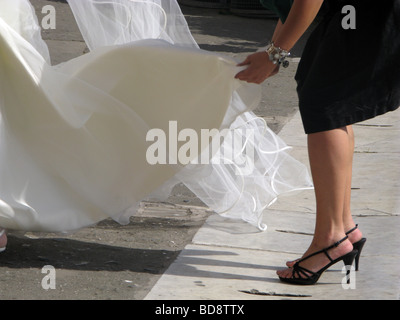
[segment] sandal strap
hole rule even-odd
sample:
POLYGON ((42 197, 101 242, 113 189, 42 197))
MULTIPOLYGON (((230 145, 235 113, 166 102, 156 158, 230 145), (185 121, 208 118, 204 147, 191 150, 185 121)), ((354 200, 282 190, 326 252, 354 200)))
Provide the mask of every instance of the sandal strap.
POLYGON ((345 233, 347 235, 351 233, 358 228, 358 224, 356 224, 355 227, 345 233))
POLYGON ((348 239, 348 238, 347 234, 345 237, 336 242, 332 245, 328 247, 321 250, 315 252, 297 261, 296 264, 297 264, 305 260, 318 254, 323 253, 327 256, 330 261, 332 262, 333 260, 329 255, 327 251, 336 247, 337 247, 343 242, 348 239))
POLYGON ((298 278, 302 278, 305 279, 301 276, 303 275, 307 278, 311 278, 311 277, 316 275, 316 272, 314 272, 305 268, 301 266, 296 263, 293 268, 292 277, 293 278, 295 278, 295 272, 298 278))

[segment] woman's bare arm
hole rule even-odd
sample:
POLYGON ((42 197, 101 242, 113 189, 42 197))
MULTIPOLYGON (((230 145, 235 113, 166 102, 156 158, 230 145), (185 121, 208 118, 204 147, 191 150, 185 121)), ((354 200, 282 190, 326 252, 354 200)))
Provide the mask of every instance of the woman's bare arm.
MULTIPOLYGON (((283 24, 279 21, 274 33, 273 39, 275 46, 290 51, 296 43, 312 23, 322 6, 323 0, 295 0, 285 23, 283 24)), ((245 81, 253 83, 261 83, 271 76, 277 73, 278 69, 276 65, 271 62, 267 53, 265 52, 257 52, 247 57, 239 66, 248 66, 248 68, 240 72, 236 76, 236 78, 245 81)))
POLYGON ((275 42, 279 35, 282 29, 283 25, 282 21, 279 19, 276 27, 272 38, 272 42, 276 43, 275 42))
POLYGON ((292 7, 288 17, 285 23, 281 27, 277 36, 274 42, 276 46, 286 50, 290 51, 296 43, 304 33, 309 27, 314 20, 318 13, 323 3, 323 0, 295 0, 292 7))

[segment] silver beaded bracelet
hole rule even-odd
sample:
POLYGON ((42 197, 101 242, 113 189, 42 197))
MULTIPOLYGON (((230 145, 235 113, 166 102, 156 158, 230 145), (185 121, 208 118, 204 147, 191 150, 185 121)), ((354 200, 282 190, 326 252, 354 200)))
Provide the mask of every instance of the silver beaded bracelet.
POLYGON ((285 68, 289 67, 289 62, 286 58, 290 56, 290 52, 287 51, 281 48, 275 46, 273 42, 270 42, 266 48, 265 51, 269 56, 270 62, 271 60, 273 64, 277 64, 281 65, 285 68))

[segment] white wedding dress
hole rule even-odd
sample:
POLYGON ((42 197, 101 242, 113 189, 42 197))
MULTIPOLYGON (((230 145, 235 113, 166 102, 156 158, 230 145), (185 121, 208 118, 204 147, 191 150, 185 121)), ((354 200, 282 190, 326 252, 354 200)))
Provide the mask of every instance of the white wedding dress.
MULTIPOLYGON (((32 6, 28 0, 0 0, 0 227, 13 230, 58 232, 75 230, 93 224, 110 217, 121 223, 129 223, 129 217, 135 214, 138 204, 145 199, 166 197, 175 183, 182 182, 213 210, 225 216, 246 221, 262 229, 261 219, 263 210, 281 194, 312 187, 306 167, 287 154, 288 147, 251 111, 259 101, 259 86, 247 84, 234 79, 238 69, 234 60, 199 49, 175 0, 68 0, 90 52, 60 65, 51 66, 48 49, 40 34, 40 28, 32 6), (197 164, 195 152, 187 157, 189 164, 182 164, 173 156, 167 164, 150 164, 147 156, 149 149, 148 133, 155 128, 169 133, 171 121, 177 124, 178 131, 189 128, 200 137, 203 129, 229 129, 233 134, 222 142, 218 153, 205 158, 211 161, 207 164, 197 164), (246 141, 239 150, 232 147, 234 141, 246 141)), ((200 151, 205 152, 206 143, 200 151)))

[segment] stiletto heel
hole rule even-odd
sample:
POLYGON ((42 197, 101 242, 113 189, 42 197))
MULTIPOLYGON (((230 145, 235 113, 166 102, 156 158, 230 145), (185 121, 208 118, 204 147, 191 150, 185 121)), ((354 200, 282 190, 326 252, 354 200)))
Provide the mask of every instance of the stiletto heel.
POLYGON ((353 244, 353 248, 357 250, 358 252, 355 258, 355 270, 358 271, 359 269, 359 260, 361 253, 361 252, 366 241, 366 238, 363 238, 357 242, 353 244))
MULTIPOLYGON (((362 250, 366 242, 366 238, 363 238, 353 244, 353 248, 358 251, 358 252, 355 258, 355 270, 358 271, 359 269, 359 261, 362 250)), ((358 228, 358 224, 356 224, 356 226, 352 229, 347 232, 346 233, 347 236, 349 234, 358 228)))
MULTIPOLYGON (((336 259, 332 259, 328 253, 328 250, 332 249, 339 246, 342 242, 348 239, 347 234, 345 237, 337 242, 331 246, 311 254, 301 259, 296 262, 292 269, 292 276, 287 278, 281 277, 279 276, 280 280, 287 283, 301 285, 312 285, 316 283, 319 279, 323 272, 333 265, 340 261, 344 262, 347 267, 353 264, 355 258, 358 253, 358 251, 354 249, 350 252, 336 259), (320 253, 324 253, 330 261, 325 267, 316 272, 311 271, 299 265, 303 261, 320 253)), ((347 281, 350 284, 350 277, 347 277, 347 281)), ((350 271, 348 267, 347 276, 350 271)))
POLYGON ((347 284, 350 284, 350 278, 351 266, 352 266, 354 261, 358 255, 358 251, 354 249, 351 252, 344 256, 343 257, 343 261, 347 271, 346 270, 346 274, 347 284))

